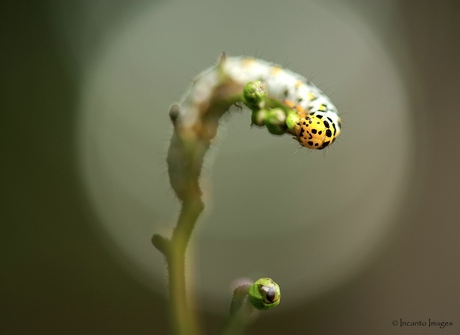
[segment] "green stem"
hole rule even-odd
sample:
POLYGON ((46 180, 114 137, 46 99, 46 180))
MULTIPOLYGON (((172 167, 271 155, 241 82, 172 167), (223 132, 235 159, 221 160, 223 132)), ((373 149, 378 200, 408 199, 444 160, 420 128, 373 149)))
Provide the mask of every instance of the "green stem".
POLYGON ((185 269, 186 249, 195 225, 200 215, 204 208, 204 205, 199 196, 183 200, 181 210, 176 227, 170 240, 159 235, 154 235, 152 239, 154 246, 164 254, 166 259, 168 271, 170 307, 170 322, 173 329, 173 333, 177 335, 200 335, 199 326, 195 314, 194 309, 189 307, 186 290, 185 269))
MULTIPOLYGON (((176 226, 170 240, 155 234, 152 240, 153 244, 165 255, 168 271, 170 307, 170 319, 174 334, 179 335, 196 335, 200 334, 198 323, 193 308, 189 308, 190 303, 187 298, 185 271, 186 250, 196 223, 204 207, 201 197, 201 191, 198 183, 202 162, 210 142, 206 141, 186 138, 176 130, 171 140, 171 144, 168 154, 168 163, 170 168, 171 184, 182 203, 181 210, 176 226), (180 169, 179 173, 176 169, 180 169)), ((190 293, 188 298, 194 301, 190 293)))
POLYGON ((175 327, 174 332, 178 335, 199 335, 199 329, 193 309, 189 308, 187 302, 185 274, 185 261, 186 249, 196 222, 204 207, 200 199, 188 200, 184 201, 177 225, 172 237, 166 259, 168 264, 169 289, 171 316, 171 324, 175 327))
POLYGON ((251 284, 245 284, 238 287, 234 290, 232 301, 230 309, 230 314, 223 328, 220 333, 220 335, 235 335, 244 334, 247 327, 253 320, 257 314, 257 310, 253 307, 249 300, 249 295, 248 295, 251 284))

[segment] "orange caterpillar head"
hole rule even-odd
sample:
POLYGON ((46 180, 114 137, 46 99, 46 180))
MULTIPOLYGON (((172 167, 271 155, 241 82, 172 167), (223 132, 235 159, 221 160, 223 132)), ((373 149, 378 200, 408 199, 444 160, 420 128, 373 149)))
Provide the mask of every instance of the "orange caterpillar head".
POLYGON ((312 149, 323 149, 332 144, 340 133, 340 118, 336 122, 326 114, 328 113, 319 112, 309 114, 304 118, 302 118, 298 121, 295 133, 298 141, 305 147, 312 149))

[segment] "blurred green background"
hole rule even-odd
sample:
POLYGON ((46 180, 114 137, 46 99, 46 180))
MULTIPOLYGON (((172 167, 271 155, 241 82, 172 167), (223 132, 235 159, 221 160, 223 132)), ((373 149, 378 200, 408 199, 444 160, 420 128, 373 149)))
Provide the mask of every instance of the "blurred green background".
MULTIPOLYGON (((320 40, 305 34, 306 51, 291 38, 299 23, 281 2, 251 2, 261 11, 240 15, 242 8, 229 1, 218 1, 204 10, 202 1, 191 1, 188 6, 202 10, 186 29, 177 22, 184 13, 169 11, 178 1, 96 1, 54 1, 4 2, 0 3, 1 68, 0 108, 1 181, 0 334, 168 334, 161 257, 136 259, 144 251, 158 257, 156 250, 147 246, 152 232, 162 229, 167 233, 178 207, 167 185, 167 175, 153 170, 164 169, 164 153, 170 132, 167 116, 168 104, 175 102, 196 72, 211 64, 222 49, 236 55, 261 53, 263 58, 292 62, 296 71, 303 57, 310 63, 298 71, 306 75, 313 68, 321 83, 335 84, 332 97, 344 111, 344 140, 325 156, 290 152, 283 159, 294 165, 307 161, 315 168, 351 182, 342 196, 346 197, 363 174, 348 163, 352 157, 380 178, 376 185, 392 184, 387 166, 365 164, 371 159, 366 151, 350 150, 373 137, 369 144, 391 168, 401 162, 401 190, 395 205, 386 200, 383 186, 353 198, 354 207, 344 205, 333 217, 344 216, 339 224, 350 244, 360 244, 346 235, 347 231, 363 238, 374 236, 347 217, 347 212, 363 218, 374 210, 355 199, 383 204, 388 211, 381 225, 370 226, 377 236, 386 236, 374 250, 368 245, 349 254, 358 258, 372 254, 357 265, 345 257, 336 268, 351 269, 346 275, 337 273, 337 279, 308 277, 311 265, 321 271, 321 265, 306 259, 306 271, 298 261, 286 262, 282 246, 292 244, 291 234, 315 236, 316 228, 293 227, 263 231, 271 242, 280 237, 280 255, 269 258, 276 269, 281 264, 290 270, 284 281, 300 277, 286 285, 287 302, 257 320, 249 334, 410 334, 460 334, 459 244, 460 155, 455 141, 460 114, 456 103, 460 82, 460 44, 459 5, 453 1, 364 1, 360 0, 324 1, 321 8, 312 2, 312 9, 335 18, 355 16, 362 24, 353 30, 371 29, 380 47, 369 43, 376 54, 382 51, 398 70, 407 99, 411 129, 407 129, 410 143, 388 148, 375 133, 381 130, 382 138, 398 139, 398 115, 377 111, 393 108, 392 96, 367 96, 353 87, 378 86, 379 79, 372 76, 378 68, 357 74, 350 66, 351 89, 333 75, 362 52, 353 49, 352 35, 339 46, 330 21, 319 26, 320 40), (131 115, 146 115, 144 120, 126 125, 126 133, 108 134, 103 141, 93 135, 115 114, 94 114, 87 101, 99 103, 97 111, 107 111, 106 104, 116 91, 97 91, 113 81, 139 101, 131 115), (152 167, 152 180, 130 179, 131 170, 109 170, 112 150, 127 143, 125 150, 146 158, 142 172, 152 167), (281 32, 273 37, 273 45, 255 45, 248 50, 237 50, 235 45, 246 43, 244 37, 226 27, 244 24, 249 16, 264 30, 281 32), (442 330, 424 327, 393 327, 393 319, 451 321, 455 324, 442 330), (138 35, 128 36, 145 28, 136 18, 149 19, 148 13, 162 13, 160 30, 147 30, 138 35), (305 271, 305 292, 315 283, 333 281, 316 293, 301 294, 304 300, 289 302, 303 280, 305 271), (231 40, 212 41, 202 35, 208 18, 211 25, 225 27, 213 35, 237 35, 231 40), (353 121, 367 108, 375 129, 363 134, 353 121), (107 50, 115 50, 128 69, 121 80, 109 71, 121 63, 113 60, 107 50), (129 225, 110 232, 110 216, 133 221, 133 229, 140 235, 130 235, 129 225), (308 51, 309 46, 322 46, 333 40, 323 59, 308 51), (131 132, 149 131, 150 125, 156 135, 128 142, 131 132), (349 44, 351 50, 342 63, 329 54, 336 48, 346 51, 349 44), (131 67, 144 54, 150 56, 152 44, 154 69, 143 63, 131 67), (121 192, 134 199, 126 212, 120 212, 121 192), (146 236, 143 251, 129 249, 129 245, 139 245, 139 236, 146 236), (151 156, 134 146, 137 140, 153 150, 151 156), (166 214, 154 207, 162 198, 166 198, 166 214), (178 36, 177 29, 187 30, 186 44, 178 36), (101 122, 90 128, 83 126, 95 118, 101 122), (101 83, 100 72, 107 67, 109 72, 101 83), (145 92, 152 91, 152 100, 142 100, 145 92), (92 172, 94 166, 101 168, 100 176, 92 172), (347 128, 362 136, 346 135, 347 128), (274 10, 280 14, 276 18, 267 14, 274 10), (150 261, 157 274, 148 271, 150 261), (214 15, 223 7, 222 18, 214 15), (123 38, 133 45, 122 45, 123 38), (154 87, 159 79, 163 87, 154 87), (150 199, 154 214, 149 212, 150 199)), ((234 183, 231 163, 255 157, 254 151, 261 150, 260 160, 254 162, 265 169, 282 169, 284 165, 271 167, 270 152, 257 145, 240 156, 238 139, 253 136, 269 147, 283 141, 248 128, 248 115, 244 121, 232 120, 215 163, 213 212, 207 217, 224 223, 230 213, 256 220, 251 208, 235 210, 240 202, 231 203, 223 196, 236 197, 229 187, 234 183), (239 122, 249 129, 247 133, 235 133, 231 125, 239 122)), ((207 224, 196 235, 197 285, 221 285, 216 260, 204 258, 211 253, 227 253, 249 242, 230 235, 246 226, 207 224)), ((222 315, 212 313, 213 304, 226 305, 211 291, 202 291, 207 297, 203 322, 211 334, 222 324, 222 315)), ((282 198, 291 191, 289 186, 279 194, 257 181, 250 190, 282 198)), ((243 266, 252 267, 261 255, 235 266, 235 276, 250 275, 243 266)), ((333 255, 340 253, 339 247, 318 240, 314 250, 328 250, 333 255)), ((252 171, 240 172, 243 184, 255 179, 252 171)), ((326 253, 318 255, 317 262, 328 261, 326 253)), ((290 11, 296 11, 296 1, 289 1, 290 11)), ((298 2, 299 8, 309 7, 309 2, 298 2)), ((333 236, 326 229, 317 236, 327 236, 333 236)), ((283 218, 272 218, 284 227, 283 218)), ((264 240, 253 240, 261 249, 264 240)), ((294 144, 285 138, 286 149, 294 144)), ((330 231, 338 228, 324 224, 330 231)), ((223 261, 228 269, 232 261, 223 261)))

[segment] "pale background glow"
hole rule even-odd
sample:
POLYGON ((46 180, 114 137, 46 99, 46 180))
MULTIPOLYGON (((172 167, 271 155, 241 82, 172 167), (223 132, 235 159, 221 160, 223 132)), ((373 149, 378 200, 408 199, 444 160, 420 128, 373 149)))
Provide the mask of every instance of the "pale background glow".
POLYGON ((264 10, 265 15, 285 23, 268 25, 253 16, 259 4, 243 1, 224 2, 215 7, 215 1, 174 1, 159 7, 147 6, 114 31, 97 58, 90 65, 84 77, 79 132, 81 168, 84 180, 102 224, 101 234, 112 241, 130 260, 124 264, 151 288, 166 293, 165 287, 156 283, 166 281, 163 256, 151 248, 150 236, 161 231, 169 235, 178 211, 178 205, 168 183, 165 159, 171 128, 167 113, 171 104, 179 99, 196 73, 215 63, 222 50, 233 56, 252 51, 279 62, 285 61, 298 72, 308 76, 332 97, 343 117, 344 127, 339 141, 327 152, 310 152, 299 147, 289 137, 279 138, 251 128, 249 113, 235 109, 224 122, 226 136, 221 136, 207 166, 206 197, 207 211, 193 239, 195 263, 189 267, 201 295, 207 301, 218 302, 207 307, 227 311, 232 281, 239 277, 270 276, 282 284, 284 299, 290 307, 336 286, 360 270, 390 236, 394 213, 407 194, 405 181, 411 161, 414 130, 404 88, 395 66, 371 28, 351 12, 314 3, 290 4, 271 1, 264 10), (171 17, 175 17, 174 30, 161 30, 170 23, 171 17), (232 19, 243 5, 246 11, 232 19))

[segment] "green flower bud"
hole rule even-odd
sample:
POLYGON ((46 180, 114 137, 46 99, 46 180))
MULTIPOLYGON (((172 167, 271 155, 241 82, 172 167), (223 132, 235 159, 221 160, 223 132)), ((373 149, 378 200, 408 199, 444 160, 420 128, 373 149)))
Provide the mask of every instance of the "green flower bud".
POLYGON ((291 113, 290 111, 287 115, 286 120, 286 125, 290 131, 293 131, 297 125, 300 119, 300 118, 294 110, 293 109, 291 113))
POLYGON ((268 92, 266 83, 258 80, 259 81, 252 81, 247 83, 244 88, 243 92, 245 104, 251 109, 254 110, 260 109, 264 105, 266 97, 268 96, 268 92))
POLYGON ((271 309, 277 306, 280 302, 281 293, 280 292, 280 287, 270 278, 261 278, 254 283, 249 289, 249 298, 252 304, 256 309, 263 310, 271 309))
POLYGON ((263 109, 258 109, 260 110, 254 110, 251 115, 251 119, 252 123, 251 125, 263 126, 265 125, 265 121, 267 114, 267 110, 263 109))
POLYGON ((286 124, 286 115, 284 111, 279 108, 275 108, 268 111, 265 117, 265 124, 269 132, 276 135, 281 135, 285 133, 287 129, 286 124))

